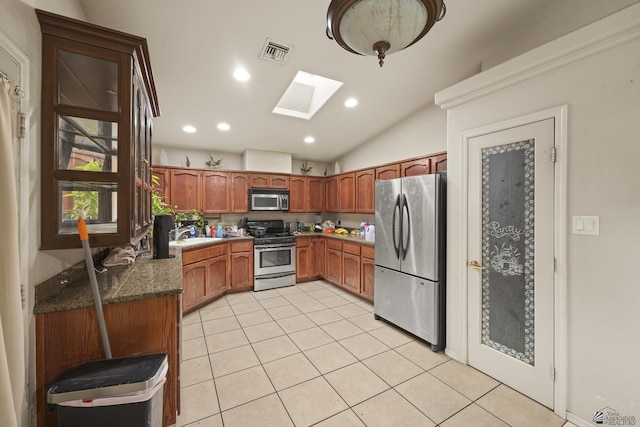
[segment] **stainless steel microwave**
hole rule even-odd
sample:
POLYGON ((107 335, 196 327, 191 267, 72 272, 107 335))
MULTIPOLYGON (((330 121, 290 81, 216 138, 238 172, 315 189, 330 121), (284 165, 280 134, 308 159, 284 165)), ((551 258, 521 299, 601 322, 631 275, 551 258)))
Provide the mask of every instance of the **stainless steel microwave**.
POLYGON ((249 189, 249 205, 251 211, 289 211, 289 190, 269 189, 249 189))

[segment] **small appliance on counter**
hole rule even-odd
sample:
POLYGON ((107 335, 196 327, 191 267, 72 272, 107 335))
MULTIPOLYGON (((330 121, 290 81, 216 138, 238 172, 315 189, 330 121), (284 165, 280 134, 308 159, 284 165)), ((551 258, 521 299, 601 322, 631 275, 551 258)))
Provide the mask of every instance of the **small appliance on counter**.
POLYGON ((175 227, 173 215, 169 214, 165 214, 163 215, 157 215, 154 217, 153 240, 154 258, 158 259, 170 258, 174 256, 169 254, 169 234, 175 227))

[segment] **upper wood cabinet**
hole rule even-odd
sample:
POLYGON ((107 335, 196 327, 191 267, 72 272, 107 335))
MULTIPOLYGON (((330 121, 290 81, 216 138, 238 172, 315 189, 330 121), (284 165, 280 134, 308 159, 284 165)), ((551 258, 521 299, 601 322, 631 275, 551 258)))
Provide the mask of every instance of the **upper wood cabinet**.
POLYGON ((303 176, 291 176, 289 186, 290 193, 289 198, 289 212, 296 213, 307 212, 308 208, 308 178, 303 176))
POLYGON ((393 164, 387 165, 380 167, 376 168, 376 179, 381 180, 395 179, 400 177, 400 163, 395 163, 393 164))
POLYGON ((340 203, 339 208, 340 212, 355 212, 356 208, 356 192, 355 173, 346 173, 338 176, 339 186, 339 197, 340 203))
POLYGON ((325 177, 312 177, 291 175, 289 183, 290 196, 289 205, 289 212, 295 213, 312 212, 322 213, 324 209, 324 199, 325 177))
POLYGON ((81 247, 76 221, 83 217, 87 224, 90 246, 105 247, 136 243, 147 234, 152 223, 151 200, 152 185, 150 160, 151 155, 152 119, 159 113, 146 39, 47 12, 36 10, 42 33, 42 123, 41 138, 41 249, 52 249, 81 247))
POLYGON ((227 172, 213 171, 204 171, 202 174, 202 206, 201 213, 205 214, 228 213, 231 209, 230 204, 229 189, 231 188, 229 175, 227 172))
POLYGON ((169 203, 170 194, 171 170, 166 168, 158 167, 154 166, 152 169, 152 175, 156 178, 157 184, 154 183, 153 187, 156 192, 160 195, 165 197, 165 202, 169 203))
POLYGON ((170 195, 171 203, 175 208, 175 212, 187 212, 195 209, 200 211, 202 206, 201 196, 202 192, 202 176, 200 171, 188 169, 171 169, 171 178, 170 195))
POLYGON ((355 196, 356 202, 355 211, 358 213, 375 213, 375 169, 368 169, 366 170, 362 170, 355 173, 355 196))
POLYGON ((446 153, 434 156, 431 157, 431 169, 432 173, 439 172, 445 172, 447 169, 447 155, 446 153))
POLYGON ((401 171, 401 176, 403 177, 420 175, 431 174, 431 163, 430 158, 426 157, 406 162, 402 162, 400 165, 401 171))
POLYGON ((230 189, 231 205, 231 213, 245 213, 249 211, 248 196, 249 180, 248 175, 249 174, 232 172, 230 173, 231 185, 230 189))
POLYGON ((325 212, 339 212, 340 208, 340 189, 338 180, 338 176, 331 176, 326 178, 325 185, 325 212))
POLYGON ((289 189, 289 176, 287 175, 276 174, 258 173, 252 173, 250 176, 250 188, 270 188, 285 189, 289 189))

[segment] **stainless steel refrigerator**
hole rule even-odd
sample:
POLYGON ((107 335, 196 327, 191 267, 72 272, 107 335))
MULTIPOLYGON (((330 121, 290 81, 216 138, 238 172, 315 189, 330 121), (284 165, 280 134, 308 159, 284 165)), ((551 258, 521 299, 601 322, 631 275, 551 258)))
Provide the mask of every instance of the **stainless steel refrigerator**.
POLYGON ((432 174, 391 180, 380 180, 375 182, 375 220, 376 230, 375 249, 374 314, 377 319, 381 318, 430 343, 434 351, 442 351, 445 343, 445 216, 445 174, 432 174))

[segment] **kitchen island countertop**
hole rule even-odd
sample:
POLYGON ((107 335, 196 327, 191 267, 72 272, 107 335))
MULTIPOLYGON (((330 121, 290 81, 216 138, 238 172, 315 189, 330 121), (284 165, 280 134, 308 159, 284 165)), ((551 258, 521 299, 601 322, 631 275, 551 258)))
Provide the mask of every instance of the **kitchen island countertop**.
MULTIPOLYGON (((138 256, 133 264, 127 265, 108 267, 104 273, 95 273, 102 300, 103 305, 113 304, 160 297, 182 293, 183 286, 181 250, 176 248, 169 251, 173 258, 159 259, 152 258, 151 252, 138 256)), ((41 283, 35 287, 35 297, 34 314, 39 314, 83 308, 93 306, 93 297, 85 262, 83 261, 41 283)))

